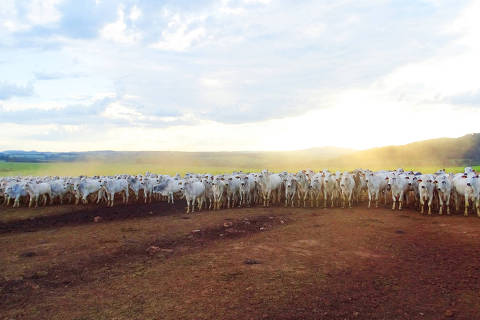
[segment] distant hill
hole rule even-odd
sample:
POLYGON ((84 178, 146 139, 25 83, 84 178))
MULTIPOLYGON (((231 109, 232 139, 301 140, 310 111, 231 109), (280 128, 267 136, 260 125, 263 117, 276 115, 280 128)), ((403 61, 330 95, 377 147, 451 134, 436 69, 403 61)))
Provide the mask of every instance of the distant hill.
POLYGON ((112 151, 70 152, 63 153, 26 151, 10 151, 0 152, 0 160, 11 162, 35 162, 39 163, 70 162, 115 163, 120 165, 124 163, 143 164, 155 164, 155 168, 223 168, 227 167, 244 168, 266 168, 277 169, 310 168, 314 169, 325 168, 369 168, 424 167, 434 166, 439 167, 467 166, 480 164, 480 134, 475 133, 458 138, 443 138, 421 141, 399 146, 390 146, 359 151, 348 149, 332 147, 324 147, 293 151, 261 152, 250 151, 240 152, 194 152, 144 151, 132 152, 112 151))
POLYGON ((63 153, 28 151, 10 151, 0 152, 0 160, 11 162, 29 162, 42 163, 65 162, 136 163, 156 164, 162 166, 169 167, 173 166, 178 167, 214 167, 237 166, 243 168, 274 168, 308 167, 334 157, 342 156, 354 152, 350 149, 331 147, 323 147, 304 150, 292 151, 258 152, 254 151, 236 152, 188 152, 166 151, 107 151, 73 152, 63 153))
POLYGON ((334 165, 338 167, 351 167, 353 164, 355 167, 374 168, 406 167, 423 166, 437 166, 441 167, 458 166, 470 166, 480 164, 480 134, 475 133, 456 138, 441 138, 421 141, 399 146, 390 146, 365 150, 352 153, 347 156, 340 156, 327 161, 327 166, 334 165))

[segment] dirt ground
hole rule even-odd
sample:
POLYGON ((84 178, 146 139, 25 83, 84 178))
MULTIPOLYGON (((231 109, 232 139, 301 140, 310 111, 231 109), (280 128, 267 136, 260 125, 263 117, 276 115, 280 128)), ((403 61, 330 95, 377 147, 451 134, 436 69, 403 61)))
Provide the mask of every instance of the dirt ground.
POLYGON ((0 319, 480 319, 480 218, 459 216, 422 216, 412 210, 400 212, 382 208, 367 210, 365 203, 353 209, 250 208, 183 214, 183 203, 177 202, 175 207, 162 203, 109 208, 63 206, 32 209, 0 209, 0 319))

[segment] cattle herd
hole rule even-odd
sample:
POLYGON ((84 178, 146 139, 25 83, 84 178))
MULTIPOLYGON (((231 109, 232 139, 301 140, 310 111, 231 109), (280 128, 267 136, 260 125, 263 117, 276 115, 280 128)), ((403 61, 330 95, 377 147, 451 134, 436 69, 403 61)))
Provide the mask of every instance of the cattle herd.
POLYGON ((271 205, 323 207, 349 207, 368 197, 368 209, 374 204, 377 208, 381 196, 385 205, 392 199, 392 210, 413 207, 422 212, 426 210, 429 215, 434 211, 450 214, 451 208, 458 212, 463 207, 464 215, 468 215, 470 204, 480 218, 480 181, 476 172, 468 166, 463 173, 453 174, 440 170, 433 174, 424 174, 401 169, 377 171, 359 169, 349 172, 339 172, 303 170, 296 173, 281 172, 275 173, 265 170, 255 173, 237 172, 219 175, 187 173, 184 177, 147 173, 143 175, 134 175, 62 177, 0 177, 0 200, 3 205, 17 207, 24 205, 33 206, 71 203, 86 204, 94 202, 99 205, 112 206, 122 198, 122 204, 157 201, 167 201, 172 204, 175 199, 185 199, 187 203, 187 213, 206 208, 215 210, 226 208, 261 205, 267 207, 271 205))

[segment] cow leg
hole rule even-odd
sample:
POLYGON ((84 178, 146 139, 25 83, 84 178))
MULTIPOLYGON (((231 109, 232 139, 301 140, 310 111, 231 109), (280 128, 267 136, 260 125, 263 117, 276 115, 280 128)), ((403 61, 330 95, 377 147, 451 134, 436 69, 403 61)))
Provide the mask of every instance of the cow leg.
POLYGON ((194 196, 191 201, 191 213, 194 213, 195 211, 195 204, 197 200, 196 196, 195 198, 194 196))
POLYGON ((399 199, 399 210, 402 210, 403 206, 404 196, 405 196, 403 192, 403 190, 400 194, 399 199))
POLYGON ((455 212, 458 212, 459 210, 459 202, 458 195, 456 191, 454 191, 454 196, 455 208, 455 212))
POLYGON ((197 198, 198 211, 201 211, 203 207, 203 198, 201 197, 199 198, 197 198))
POLYGON ((480 198, 477 196, 475 200, 475 205, 477 216, 480 217, 480 198))
POLYGON ((21 196, 17 196, 14 201, 13 207, 16 208, 14 207, 19 207, 20 197, 21 196))
POLYGON ((447 194, 446 201, 445 201, 447 209, 447 215, 450 215, 450 194, 447 194))
POLYGON ((443 208, 444 202, 443 195, 439 194, 439 215, 442 215, 443 213, 443 208))
POLYGON ((465 205, 464 216, 468 216, 468 215, 469 199, 467 194, 465 194, 465 205))
POLYGON ((110 198, 110 206, 113 207, 114 205, 115 198, 115 194, 116 193, 112 192, 110 198))

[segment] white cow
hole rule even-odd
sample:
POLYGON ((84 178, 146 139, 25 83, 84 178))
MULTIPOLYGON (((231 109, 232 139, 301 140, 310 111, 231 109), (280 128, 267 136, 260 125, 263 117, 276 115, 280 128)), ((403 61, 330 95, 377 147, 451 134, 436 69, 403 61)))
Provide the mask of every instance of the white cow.
POLYGON ((51 189, 51 194, 52 196, 51 203, 55 200, 53 199, 59 198, 60 204, 61 205, 62 205, 64 201, 64 197, 65 197, 69 190, 69 189, 68 185, 66 181, 62 179, 51 181, 49 182, 51 189))
POLYGON ((308 191, 308 196, 310 199, 310 206, 313 207, 315 200, 315 207, 319 207, 320 196, 322 195, 323 182, 323 178, 321 173, 319 173, 311 176, 311 180, 308 191))
POLYGON ((205 188, 204 184, 200 181, 192 179, 187 179, 184 184, 184 193, 187 204, 187 213, 194 212, 195 210, 195 205, 198 200, 198 210, 200 211, 203 205, 204 198, 205 192, 205 188))
POLYGON ((123 198, 123 202, 125 205, 128 204, 129 196, 129 185, 127 179, 107 179, 102 180, 102 186, 106 193, 107 199, 107 206, 113 207, 114 205, 115 194, 121 193, 123 198))
POLYGON ((222 178, 218 177, 213 180, 212 184, 212 188, 214 199, 214 210, 218 210, 222 208, 224 199, 224 195, 226 191, 226 187, 225 184, 223 176, 222 178))
MULTIPOLYGON (((468 217, 468 212, 470 200, 475 200, 475 191, 472 187, 476 187, 476 183, 472 185, 473 180, 476 174, 472 172, 468 173, 460 174, 455 175, 452 182, 453 188, 453 193, 455 204, 455 208, 457 212, 459 211, 460 197, 464 197, 465 204, 464 215, 468 217)), ((464 170, 467 171, 467 168, 464 170)))
POLYGON ((75 204, 78 205, 81 200, 84 205, 88 203, 87 197, 91 194, 97 193, 97 205, 101 201, 103 192, 102 186, 99 180, 93 179, 85 179, 78 183, 74 185, 74 190, 76 199, 75 204))
POLYGON ((229 176, 225 181, 226 192, 227 208, 233 208, 240 197, 240 177, 238 176, 229 176))
POLYGON ((206 178, 202 179, 202 181, 205 187, 205 205, 210 211, 213 207, 214 199, 212 184, 212 182, 210 176, 206 176, 206 178), (207 202, 208 199, 208 204, 207 202))
POLYGON ((14 199, 13 207, 19 207, 20 205, 20 200, 22 197, 26 197, 28 194, 26 190, 25 189, 25 184, 23 183, 16 182, 12 182, 8 184, 7 184, 5 188, 5 205, 9 206, 10 200, 14 199))
POLYGON ((329 172, 324 172, 322 175, 323 179, 324 193, 324 208, 326 208, 328 199, 330 199, 332 208, 334 207, 334 203, 337 198, 338 194, 338 190, 337 186, 336 177, 335 175, 329 172))
POLYGON ((450 213, 450 200, 452 188, 452 184, 453 176, 445 174, 440 174, 435 177, 434 183, 437 189, 439 201, 439 214, 442 215, 444 206, 446 206, 448 216, 450 213))
POLYGON ((256 181, 255 177, 252 175, 245 175, 241 181, 240 188, 240 206, 244 205, 245 204, 250 207, 254 203, 255 199, 255 195, 256 181))
POLYGON ((278 174, 271 173, 265 170, 263 170, 259 177, 259 183, 261 187, 263 198, 263 207, 270 207, 270 200, 272 196, 272 203, 275 203, 277 199, 280 199, 280 194, 282 182, 282 177, 278 174))
POLYGON ((138 201, 139 199, 140 190, 143 190, 144 188, 143 182, 142 181, 140 177, 134 176, 132 177, 128 177, 127 179, 129 186, 130 189, 132 190, 135 197, 135 201, 138 201))
POLYGON ((347 172, 344 172, 341 177, 340 180, 340 188, 342 196, 342 208, 345 208, 348 202, 348 207, 351 208, 352 206, 353 194, 355 187, 355 181, 353 175, 347 172))
POLYGON ((297 195, 297 183, 296 178, 292 175, 286 175, 283 179, 285 186, 285 207, 287 207, 290 201, 291 207, 295 207, 295 198, 297 195))
POLYGON ((424 208, 426 202, 428 205, 428 214, 431 215, 431 211, 432 203, 434 195, 434 177, 431 175, 421 175, 417 180, 419 189, 420 203, 420 208, 422 215, 424 212, 424 208))
POLYGON ((144 193, 145 204, 147 203, 151 203, 152 199, 153 187, 163 181, 163 176, 162 178, 152 177, 146 177, 142 179, 143 184, 144 188, 143 187, 144 193))
POLYGON ((399 174, 392 172, 385 178, 387 181, 387 190, 391 190, 393 203, 392 206, 392 210, 395 210, 397 201, 399 203, 398 210, 402 210, 404 201, 408 188, 409 179, 406 179, 408 176, 404 174, 399 174))
POLYGON ((369 198, 368 207, 370 209, 372 200, 376 201, 375 202, 375 207, 378 208, 378 204, 380 195, 380 193, 384 193, 384 201, 386 205, 387 199, 387 174, 384 172, 370 172, 365 175, 365 181, 367 186, 368 200, 369 198))
POLYGON ((29 182, 25 184, 25 188, 26 192, 30 195, 29 207, 32 207, 33 203, 35 203, 35 207, 38 207, 38 201, 39 197, 43 197, 44 202, 43 206, 47 204, 47 195, 51 203, 52 201, 52 194, 50 185, 47 183, 41 183, 29 182))
POLYGON ((174 203, 174 195, 178 193, 182 193, 183 195, 184 188, 183 183, 185 182, 181 179, 175 178, 168 178, 162 182, 161 183, 154 186, 152 190, 154 193, 158 193, 162 196, 167 197, 167 203, 175 204, 174 203))
POLYGON ((302 170, 302 171, 297 172, 295 176, 296 179, 297 189, 298 198, 303 200, 303 206, 306 207, 306 201, 309 195, 308 191, 310 186, 310 181, 309 174, 306 170, 302 170))

